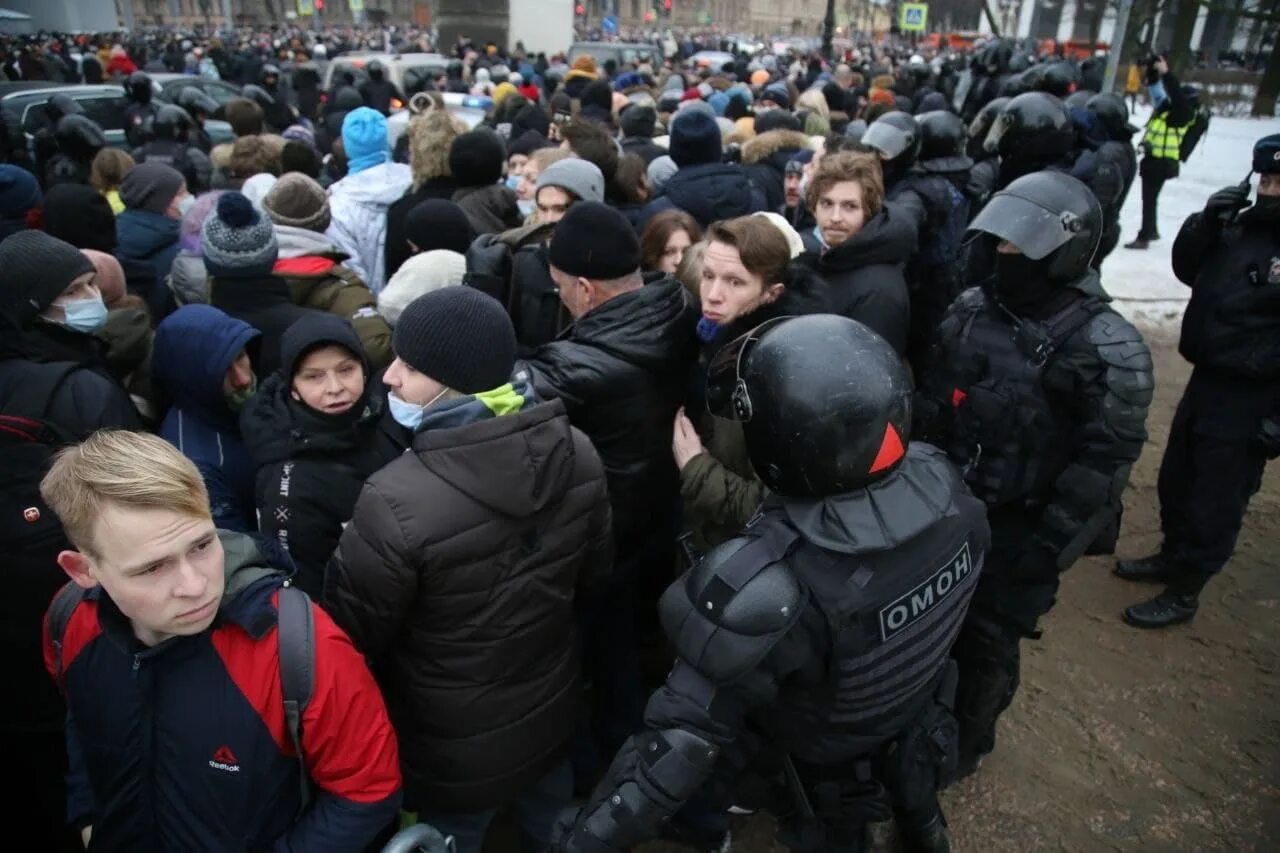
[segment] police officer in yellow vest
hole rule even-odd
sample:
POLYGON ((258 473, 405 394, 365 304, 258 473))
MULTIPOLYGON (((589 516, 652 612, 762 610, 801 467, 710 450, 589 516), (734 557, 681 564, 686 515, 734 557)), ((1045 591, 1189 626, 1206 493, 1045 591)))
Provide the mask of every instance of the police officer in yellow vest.
POLYGON ((1146 65, 1146 83, 1154 111, 1147 125, 1141 145, 1144 154, 1139 171, 1142 187, 1142 223, 1138 236, 1124 247, 1128 249, 1147 249, 1150 242, 1160 238, 1157 219, 1157 199, 1164 182, 1179 175, 1179 155, 1182 139, 1193 117, 1193 108, 1180 83, 1170 71, 1165 56, 1155 56, 1146 65))

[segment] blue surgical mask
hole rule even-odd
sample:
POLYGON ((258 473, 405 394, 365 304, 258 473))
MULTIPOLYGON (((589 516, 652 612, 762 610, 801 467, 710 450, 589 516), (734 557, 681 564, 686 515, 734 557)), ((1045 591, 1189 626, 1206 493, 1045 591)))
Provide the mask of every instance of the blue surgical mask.
POLYGON ((388 392, 388 403, 391 416, 399 424, 410 431, 415 432, 419 429, 424 419, 426 410, 449 390, 446 388, 425 404, 421 405, 409 403, 400 398, 393 392, 388 392))
POLYGON ((177 205, 177 211, 179 215, 179 218, 184 218, 194 205, 196 201, 196 197, 192 195, 188 195, 177 205))
POLYGON ((62 307, 65 313, 64 325, 73 330, 88 334, 97 330, 105 324, 109 312, 101 296, 93 297, 65 302, 62 307))
POLYGON ((536 209, 536 205, 533 200, 517 199, 517 205, 521 216, 526 218, 534 213, 536 209))
POLYGON ((508 188, 514 191, 517 190, 522 181, 522 176, 511 174, 506 177, 505 184, 508 188))

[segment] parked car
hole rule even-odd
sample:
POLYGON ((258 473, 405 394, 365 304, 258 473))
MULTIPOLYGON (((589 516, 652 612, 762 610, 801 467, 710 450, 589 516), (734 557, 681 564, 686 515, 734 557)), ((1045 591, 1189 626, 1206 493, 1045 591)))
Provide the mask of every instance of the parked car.
POLYGON ((598 42, 576 42, 570 46, 567 56, 567 60, 570 67, 577 57, 586 54, 595 58, 598 66, 603 66, 606 61, 613 60, 619 67, 633 63, 647 62, 657 66, 662 60, 661 50, 657 45, 645 43, 598 42))
MULTIPOLYGON (((396 86, 407 98, 427 88, 435 77, 447 69, 449 57, 435 53, 408 53, 356 52, 343 54, 328 62, 323 81, 323 91, 330 92, 337 75, 343 72, 351 72, 356 88, 368 79, 367 66, 375 60, 380 62, 386 71, 386 78, 396 86)), ((406 105, 393 103, 393 108, 398 108, 406 105)))
POLYGON ((100 125, 110 146, 129 150, 124 131, 127 99, 122 86, 107 84, 60 84, 47 81, 18 81, 0 84, 0 107, 11 147, 15 150, 23 150, 34 162, 36 134, 51 124, 44 105, 56 94, 69 95, 83 108, 86 116, 100 125))
POLYGON ((213 117, 207 118, 204 127, 213 145, 234 141, 234 135, 229 125, 223 118, 222 108, 232 99, 240 96, 240 89, 234 85, 220 80, 213 80, 198 76, 173 73, 153 73, 148 75, 152 78, 154 96, 161 101, 174 104, 182 90, 188 87, 196 88, 211 98, 219 106, 213 117))
MULTIPOLYGON (((456 93, 441 93, 440 96, 450 114, 459 119, 470 129, 481 123, 492 106, 493 100, 487 96, 467 95, 456 93)), ((388 120, 388 137, 390 147, 394 150, 399 139, 405 132, 414 115, 409 109, 402 109, 392 113, 388 120)))

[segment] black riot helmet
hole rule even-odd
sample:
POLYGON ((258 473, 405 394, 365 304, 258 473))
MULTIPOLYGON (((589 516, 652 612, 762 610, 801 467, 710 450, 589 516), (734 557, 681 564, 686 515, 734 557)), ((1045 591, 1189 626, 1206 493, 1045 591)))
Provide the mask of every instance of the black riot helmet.
POLYGON ((55 127, 60 119, 68 115, 84 115, 84 109, 76 100, 65 94, 54 94, 45 105, 45 112, 48 117, 50 126, 55 127))
POLYGON ((280 75, 280 70, 275 64, 265 64, 262 68, 259 77, 260 83, 265 86, 273 85, 279 81, 280 75))
POLYGON ((78 161, 89 162, 108 143, 103 130, 97 123, 83 115, 68 115, 59 120, 54 133, 55 141, 60 151, 78 161))
POLYGON ((1081 181, 1064 173, 1049 171, 1039 171, 1016 179, 994 195, 970 225, 970 230, 991 235, 1014 245, 1028 258, 1041 263, 1047 280, 1054 283, 1069 284, 1079 279, 1087 271, 1101 240, 1103 223, 1101 207, 1091 190, 1081 181))
POLYGON ((334 97, 334 111, 344 111, 348 112, 363 106, 363 99, 358 90, 349 86, 345 86, 338 89, 334 97))
POLYGON ((275 102, 275 98, 258 84, 247 84, 242 87, 241 95, 246 98, 253 101, 263 108, 274 106, 275 102))
POLYGON ((901 358, 883 338, 856 321, 831 313, 772 319, 720 349, 709 366, 707 380, 708 411, 741 422, 750 458, 757 474, 771 490, 785 496, 818 497, 858 490, 892 473, 905 454, 911 420, 912 385, 901 358))
POLYGON ((1036 89, 1047 92, 1061 98, 1065 98, 1072 93, 1079 81, 1079 71, 1075 63, 1069 60, 1062 60, 1044 65, 1042 74, 1037 82, 1036 89))
POLYGON ((967 154, 968 132, 963 120, 956 114, 946 110, 937 110, 924 113, 915 117, 920 129, 922 141, 918 159, 921 165, 929 170, 947 172, 966 170, 972 167, 973 161, 967 154))
POLYGON ((171 104, 164 104, 158 110, 153 120, 152 125, 155 138, 162 140, 184 140, 192 120, 184 108, 171 104))
POLYGON ((1139 129, 1129 122, 1129 112, 1123 100, 1120 96, 1110 93, 1096 94, 1087 101, 1086 108, 1094 113, 1111 138, 1119 140, 1127 140, 1139 129))
POLYGON ((881 155, 886 176, 904 171, 915 162, 921 149, 922 139, 919 126, 915 118, 906 112, 896 111, 883 114, 868 126, 860 141, 861 145, 875 150, 881 155))
POLYGON ((463 74, 463 63, 459 60, 454 59, 447 64, 446 71, 447 77, 451 79, 461 78, 463 74))
POLYGON ((1075 138, 1075 131, 1066 107, 1059 98, 1044 92, 1029 92, 1011 99, 994 121, 984 143, 988 152, 997 152, 1004 158, 1046 164, 1050 163, 1071 151, 1075 138))
POLYGON ((130 99, 142 104, 150 103, 153 93, 151 77, 144 72, 135 70, 127 79, 127 87, 130 99))
POLYGON ((1003 110, 1010 100, 1009 98, 1000 97, 990 101, 979 110, 969 125, 969 155, 980 158, 987 153, 984 148, 984 143, 996 118, 1003 110))
POLYGON ((380 82, 384 79, 385 69, 382 63, 378 60, 373 60, 366 66, 366 70, 370 79, 376 82, 380 82))
POLYGON ((1098 93, 1085 89, 1078 89, 1064 99, 1064 103, 1069 110, 1082 109, 1086 109, 1089 100, 1098 93))
POLYGON ((180 92, 177 99, 177 104, 186 110, 193 120, 197 121, 202 117, 212 116, 217 112, 218 104, 213 98, 194 86, 186 86, 180 92))

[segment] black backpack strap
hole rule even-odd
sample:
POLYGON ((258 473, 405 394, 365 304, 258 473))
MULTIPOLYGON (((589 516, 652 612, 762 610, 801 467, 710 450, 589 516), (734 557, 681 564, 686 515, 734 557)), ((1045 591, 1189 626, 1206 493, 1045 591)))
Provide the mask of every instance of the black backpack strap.
POLYGON ((65 689, 63 664, 64 634, 73 613, 83 597, 81 587, 69 580, 58 592, 52 601, 47 614, 47 624, 54 651, 55 665, 55 677, 60 689, 65 689))
POLYGON ((314 655, 315 637, 314 622, 310 598, 300 589, 287 585, 280 588, 278 600, 278 637, 280 672, 286 722, 301 770, 300 779, 301 792, 299 814, 306 810, 311 801, 311 785, 302 745, 302 718, 312 696, 314 688, 314 655))

